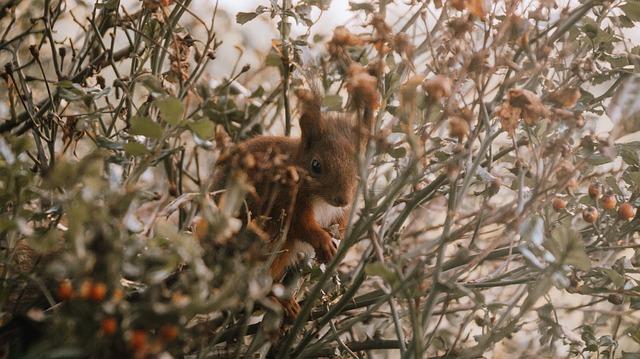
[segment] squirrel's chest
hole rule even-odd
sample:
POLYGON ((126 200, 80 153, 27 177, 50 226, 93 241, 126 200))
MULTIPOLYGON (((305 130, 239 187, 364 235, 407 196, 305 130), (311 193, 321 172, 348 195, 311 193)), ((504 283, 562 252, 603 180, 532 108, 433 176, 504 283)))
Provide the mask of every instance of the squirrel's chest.
POLYGON ((343 217, 348 209, 348 207, 335 207, 330 205, 322 199, 315 199, 312 203, 314 218, 317 224, 322 228, 327 228, 334 224, 339 219, 343 217))

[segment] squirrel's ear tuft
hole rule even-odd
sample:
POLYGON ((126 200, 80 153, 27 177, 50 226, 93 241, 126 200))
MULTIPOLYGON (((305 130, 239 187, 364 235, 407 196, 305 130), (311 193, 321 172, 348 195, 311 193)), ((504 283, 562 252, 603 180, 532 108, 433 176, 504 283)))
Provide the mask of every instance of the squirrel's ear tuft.
POLYGON ((323 127, 321 111, 321 101, 318 95, 309 90, 300 88, 295 91, 295 93, 299 100, 300 114, 300 124, 303 142, 309 145, 308 142, 322 134, 323 127))

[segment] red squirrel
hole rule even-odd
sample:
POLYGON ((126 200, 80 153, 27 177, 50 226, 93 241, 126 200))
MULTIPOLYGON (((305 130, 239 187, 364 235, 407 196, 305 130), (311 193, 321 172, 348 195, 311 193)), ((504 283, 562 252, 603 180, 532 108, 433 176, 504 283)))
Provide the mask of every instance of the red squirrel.
MULTIPOLYGON (((309 255, 315 251, 315 258, 323 264, 334 258, 337 250, 332 238, 326 229, 337 224, 342 234, 346 226, 357 186, 359 173, 357 156, 365 141, 377 97, 375 77, 367 74, 365 80, 347 86, 360 118, 355 119, 348 114, 323 112, 320 97, 308 90, 297 90, 296 94, 299 100, 301 138, 278 136, 258 136, 239 144, 237 150, 241 157, 252 156, 252 165, 245 172, 244 180, 254 188, 246 198, 246 211, 250 213, 252 220, 267 236, 267 250, 269 254, 277 251, 270 267, 270 274, 275 283, 280 280, 288 268, 297 264, 304 257, 301 253, 309 255), (284 227, 289 229, 283 234, 284 227)), ((286 300, 278 299, 289 318, 295 318, 300 310, 298 303, 292 298, 286 300)), ((227 162, 214 180, 214 189, 224 188, 226 177, 231 171, 227 162)))

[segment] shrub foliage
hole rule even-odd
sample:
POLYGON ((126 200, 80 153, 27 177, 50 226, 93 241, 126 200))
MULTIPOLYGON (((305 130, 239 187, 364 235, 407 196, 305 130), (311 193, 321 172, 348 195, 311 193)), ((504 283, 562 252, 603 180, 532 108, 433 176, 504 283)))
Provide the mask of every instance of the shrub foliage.
POLYGON ((637 130, 639 49, 626 37, 640 20, 640 5, 634 1, 469 1, 350 2, 351 22, 324 32, 316 26, 330 0, 266 1, 254 11, 235 14, 234 32, 259 21, 271 24, 274 34, 271 51, 259 60, 263 67, 221 66, 218 59, 224 40, 215 30, 229 15, 219 8, 204 15, 192 1, 151 0, 129 3, 111 0, 82 3, 54 0, 8 1, 0 6, 0 59, 3 64, 0 97, 0 340, 11 357, 145 357, 163 354, 178 357, 362 357, 393 350, 404 358, 435 356, 471 358, 502 349, 515 355, 533 354, 632 358, 640 342, 640 327, 633 315, 640 306, 638 231, 640 220, 634 210, 640 203, 640 142, 617 140, 637 130), (308 260, 296 279, 302 310, 295 322, 283 322, 280 309, 268 296, 273 289, 259 232, 242 226, 235 216, 251 187, 231 181, 219 206, 210 190, 216 161, 243 139, 265 132, 290 135, 296 127, 295 87, 311 87, 323 93, 325 109, 349 111, 352 64, 360 64, 379 77, 376 125, 361 163, 358 200, 335 259, 321 267, 308 260), (599 130, 608 119, 615 125, 610 133, 599 130))

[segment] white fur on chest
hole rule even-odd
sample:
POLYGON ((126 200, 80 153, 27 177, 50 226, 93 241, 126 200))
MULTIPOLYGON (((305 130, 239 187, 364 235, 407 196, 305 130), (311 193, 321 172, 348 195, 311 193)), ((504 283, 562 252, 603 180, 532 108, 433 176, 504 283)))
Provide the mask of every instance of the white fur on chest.
POLYGON ((332 206, 323 200, 321 199, 315 199, 313 203, 313 208, 314 212, 315 220, 318 225, 323 228, 327 228, 334 224, 336 220, 343 216, 348 209, 348 207, 336 207, 332 206))
MULTIPOLYGON (((321 199, 315 199, 313 203, 314 218, 317 224, 322 228, 327 228, 334 224, 338 218, 342 217, 348 209, 348 207, 335 207, 330 205, 321 199)), ((302 259, 305 255, 310 257, 314 254, 314 250, 312 246, 306 242, 299 240, 296 237, 292 251, 294 253, 299 254, 299 256, 290 256, 288 266, 293 266, 302 259)))

